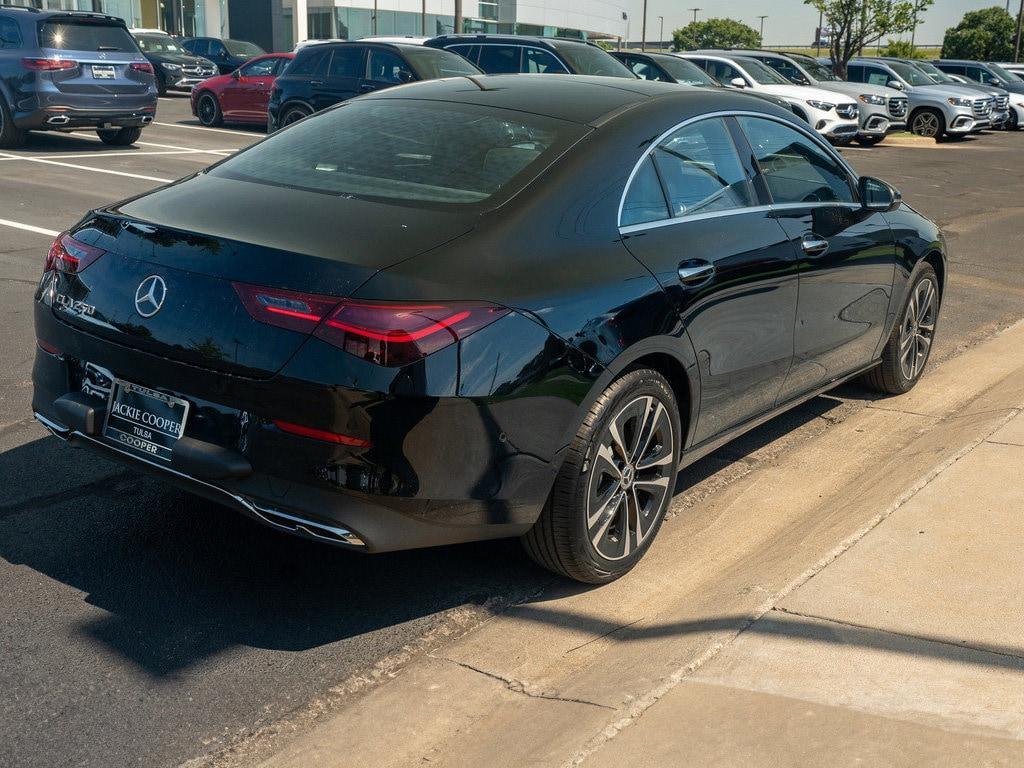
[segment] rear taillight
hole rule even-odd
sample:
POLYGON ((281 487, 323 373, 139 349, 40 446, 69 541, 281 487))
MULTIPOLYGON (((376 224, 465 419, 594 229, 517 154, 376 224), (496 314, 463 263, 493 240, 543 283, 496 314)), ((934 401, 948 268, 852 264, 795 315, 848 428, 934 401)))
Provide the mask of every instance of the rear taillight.
POLYGON ((82 243, 66 233, 61 233, 51 246, 46 257, 45 271, 57 270, 69 274, 75 274, 80 273, 104 254, 104 250, 82 243))
POLYGON ((154 69, 151 63, 147 62, 143 62, 139 63, 131 63, 129 66, 130 70, 141 72, 149 74, 154 74, 154 69))
POLYGON ((74 69, 78 67, 78 63, 73 60, 50 58, 22 58, 22 65, 29 70, 40 71, 58 71, 74 69))
POLYGON ((352 436, 304 426, 280 420, 274 419, 273 424, 279 429, 288 433, 332 443, 355 447, 370 447, 371 443, 366 440, 352 436))
POLYGON ((382 366, 393 367, 409 364, 442 349, 506 315, 509 310, 488 304, 460 302, 417 304, 403 302, 370 302, 316 295, 235 283, 234 287, 250 314, 255 320, 287 329, 309 333, 349 353, 382 366))

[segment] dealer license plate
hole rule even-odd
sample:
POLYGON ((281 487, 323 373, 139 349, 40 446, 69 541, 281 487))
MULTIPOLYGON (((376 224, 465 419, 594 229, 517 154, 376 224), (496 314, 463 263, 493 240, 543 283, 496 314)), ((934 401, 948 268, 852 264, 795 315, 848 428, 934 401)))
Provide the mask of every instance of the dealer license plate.
POLYGON ((115 67, 108 65, 92 65, 91 69, 94 79, 115 79, 115 67))
POLYGON ((114 379, 103 436, 118 444, 122 448, 146 458, 170 462, 173 446, 183 434, 190 404, 185 400, 125 381, 114 379))

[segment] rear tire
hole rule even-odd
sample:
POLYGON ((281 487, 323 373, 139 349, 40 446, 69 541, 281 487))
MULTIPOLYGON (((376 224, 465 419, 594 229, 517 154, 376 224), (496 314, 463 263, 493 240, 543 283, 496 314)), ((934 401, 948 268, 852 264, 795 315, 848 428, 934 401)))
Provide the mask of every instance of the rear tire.
POLYGON ((612 383, 590 409, 571 446, 545 506, 533 528, 522 539, 526 551, 538 564, 556 573, 585 583, 598 584, 613 581, 632 569, 648 549, 662 523, 674 489, 682 439, 681 419, 672 387, 660 373, 649 369, 634 369, 612 383))
POLYGON ((211 92, 204 92, 198 99, 196 108, 197 116, 202 125, 209 127, 215 127, 223 125, 223 116, 217 99, 211 92))
POLYGON ((157 73, 156 79, 156 83, 158 94, 158 96, 163 97, 167 95, 167 87, 166 82, 163 76, 157 73))
POLYGON ((913 113, 908 124, 908 130, 915 135, 929 138, 933 138, 937 141, 941 141, 946 132, 945 117, 937 110, 929 108, 921 108, 913 113))
POLYGON ((883 351, 881 364, 865 374, 862 380, 865 385, 874 390, 889 394, 902 394, 913 388, 919 380, 927 363, 934 340, 935 327, 941 302, 940 289, 936 273, 930 265, 924 265, 912 283, 907 299, 883 351))
POLYGON ((0 96, 0 148, 16 148, 24 145, 26 141, 28 132, 15 126, 12 117, 11 112, 4 99, 0 96))
POLYGON ((281 118, 278 124, 278 128, 283 128, 310 115, 311 111, 306 107, 299 105, 295 105, 285 108, 281 113, 281 118))
POLYGON ((118 129, 98 130, 97 133, 99 137, 105 144, 113 146, 128 146, 134 144, 140 137, 143 129, 139 127, 126 127, 118 129))

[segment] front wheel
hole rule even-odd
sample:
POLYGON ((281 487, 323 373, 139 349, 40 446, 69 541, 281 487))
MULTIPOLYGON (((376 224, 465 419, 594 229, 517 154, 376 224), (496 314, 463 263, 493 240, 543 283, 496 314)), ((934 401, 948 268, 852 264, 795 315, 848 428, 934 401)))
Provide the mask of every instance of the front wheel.
POLYGON ((941 139, 945 133, 945 121, 943 115, 938 111, 933 109, 923 108, 914 113, 908 126, 911 133, 922 137, 935 138, 937 141, 941 139))
POLYGON ((872 389, 889 394, 902 394, 913 388, 920 378, 929 358, 934 337, 941 298, 937 276, 933 268, 929 265, 921 270, 912 284, 903 311, 883 350, 881 364, 864 375, 864 383, 872 389))
POLYGON ((105 144, 115 146, 128 146, 134 144, 140 137, 143 130, 139 127, 124 127, 126 128, 102 130, 97 131, 98 136, 105 144))
POLYGON ((542 513, 532 529, 522 538, 526 551, 537 563, 554 572, 585 583, 599 584, 613 581, 632 569, 648 549, 660 527, 674 490, 682 438, 681 421, 678 406, 671 386, 661 374, 648 368, 630 371, 612 383, 591 407, 573 442, 542 513))
POLYGON ((217 99, 212 93, 206 92, 199 97, 196 108, 197 115, 202 125, 209 127, 214 127, 222 125, 223 121, 222 113, 217 99))

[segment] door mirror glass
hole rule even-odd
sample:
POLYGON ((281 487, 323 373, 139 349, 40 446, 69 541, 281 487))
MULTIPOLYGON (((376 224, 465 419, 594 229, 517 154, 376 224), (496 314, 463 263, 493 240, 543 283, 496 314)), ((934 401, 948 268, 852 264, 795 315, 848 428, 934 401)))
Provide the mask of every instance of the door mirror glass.
POLYGON ((859 196, 862 206, 866 209, 880 211, 891 211, 897 208, 902 200, 900 193, 888 184, 876 178, 864 176, 859 178, 858 185, 859 196))
POLYGON ((399 70, 397 73, 397 78, 400 83, 409 83, 414 81, 415 77, 410 71, 406 70, 399 70))
POLYGON ((903 90, 903 86, 901 82, 893 79, 887 83, 888 87, 895 88, 893 89, 903 90))
POLYGON ((235 80, 240 80, 241 76, 241 71, 237 69, 233 71, 232 71, 230 76, 235 80))
POLYGON ((746 82, 743 78, 739 77, 733 77, 729 82, 730 85, 737 88, 746 88, 746 82))

